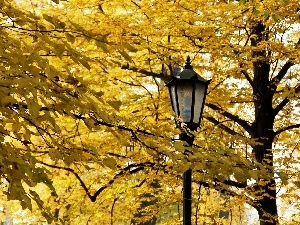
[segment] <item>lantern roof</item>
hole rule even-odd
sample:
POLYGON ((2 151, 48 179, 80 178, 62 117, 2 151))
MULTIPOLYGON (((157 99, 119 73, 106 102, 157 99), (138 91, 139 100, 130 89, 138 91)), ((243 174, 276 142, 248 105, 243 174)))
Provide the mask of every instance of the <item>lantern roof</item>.
POLYGON ((183 80, 188 80, 192 78, 197 78, 197 80, 203 82, 207 82, 207 80, 202 77, 193 70, 193 66, 191 66, 191 61, 189 56, 188 55, 186 62, 186 63, 182 71, 178 75, 174 76, 176 79, 183 80))

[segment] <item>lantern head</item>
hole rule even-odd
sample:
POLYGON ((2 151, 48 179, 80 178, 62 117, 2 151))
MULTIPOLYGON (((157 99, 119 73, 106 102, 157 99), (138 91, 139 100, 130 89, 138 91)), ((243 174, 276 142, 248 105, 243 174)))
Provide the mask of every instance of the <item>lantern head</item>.
MULTIPOLYGON (((211 80, 206 80, 194 71, 190 61, 190 57, 187 57, 186 65, 184 67, 181 73, 175 76, 173 76, 171 81, 166 85, 169 89, 170 96, 173 109, 176 115, 181 118, 185 125, 191 130, 195 130, 199 127, 201 119, 203 109, 208 86, 211 80)), ((179 121, 176 125, 180 126, 179 121)))

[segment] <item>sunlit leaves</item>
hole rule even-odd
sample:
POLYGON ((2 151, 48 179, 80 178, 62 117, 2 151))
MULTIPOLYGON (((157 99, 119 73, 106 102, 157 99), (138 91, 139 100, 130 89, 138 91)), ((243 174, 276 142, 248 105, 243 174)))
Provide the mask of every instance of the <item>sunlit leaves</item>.
MULTIPOLYGON (((263 146, 268 137, 253 134, 258 124, 254 123, 264 107, 255 107, 259 96, 253 94, 257 87, 251 82, 260 68, 253 66, 261 60, 269 62, 271 68, 270 79, 274 78, 286 61, 297 62, 297 49, 293 49, 299 35, 297 29, 291 30, 293 23, 298 23, 298 1, 189 1, 102 1, 100 6, 98 1, 33 1, 28 5, 26 1, 18 2, 25 11, 5 1, 1 13, 3 21, 0 33, 3 42, 0 46, 1 65, 0 94, 0 108, 1 118, 0 135, 2 146, 0 156, 1 170, 11 192, 10 199, 20 200, 23 208, 40 208, 49 222, 54 221, 77 224, 93 221, 103 224, 115 223, 129 224, 145 194, 152 190, 158 208, 163 212, 175 209, 181 200, 181 174, 189 168, 193 169, 194 186, 202 185, 230 195, 238 194, 242 206, 256 198, 260 200, 262 194, 252 190, 262 188, 266 181, 275 174, 271 172, 274 167, 277 184, 287 187, 294 182, 293 188, 297 188, 296 162, 286 149, 299 149, 295 143, 299 135, 296 129, 291 132, 283 132, 274 138, 277 151, 273 166, 266 166, 255 159, 252 147, 263 146), (195 138, 194 147, 180 141, 171 142, 183 131, 175 127, 168 95, 163 83, 168 80, 173 69, 182 67, 187 54, 192 57, 194 69, 207 78, 213 77, 206 102, 218 105, 218 109, 205 107, 200 129, 194 132, 195 138), (255 26, 260 20, 270 33, 264 35, 269 38, 254 45, 259 38, 255 26), (152 186, 157 179, 161 188, 158 195, 152 186), (264 52, 269 54, 254 56, 252 52, 264 52), (38 183, 45 184, 41 190, 38 183)), ((278 87, 270 104, 273 108, 287 100, 294 103, 287 106, 275 117, 274 132, 297 123, 298 114, 296 104, 298 93, 294 87, 298 84, 297 69, 293 69, 278 87)), ((212 222, 216 213, 206 215, 198 208, 198 220, 212 222)), ((162 216, 162 222, 172 224, 180 223, 177 210, 174 217, 162 216)), ((203 205, 207 202, 194 191, 193 201, 203 205)), ((207 206, 214 207, 212 201, 207 206)), ((272 94, 261 95, 266 98, 272 94)), ((208 194, 201 189, 199 193, 208 194)))

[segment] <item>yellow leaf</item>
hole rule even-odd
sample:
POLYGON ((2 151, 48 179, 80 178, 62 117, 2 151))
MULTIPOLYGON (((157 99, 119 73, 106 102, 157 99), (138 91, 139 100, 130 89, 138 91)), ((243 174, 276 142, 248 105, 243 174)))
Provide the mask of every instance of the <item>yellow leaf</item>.
POLYGON ((113 170, 117 169, 116 168, 116 164, 117 164, 115 159, 111 157, 107 157, 107 158, 103 160, 103 164, 113 170))
POLYGON ((128 55, 129 54, 124 51, 120 50, 119 51, 119 52, 127 61, 132 62, 133 62, 132 58, 128 55))
POLYGON ((137 52, 138 50, 133 46, 125 42, 122 43, 122 44, 128 51, 133 52, 137 52))
POLYGON ((120 108, 122 104, 122 102, 118 100, 116 101, 108 101, 108 104, 118 111, 119 111, 120 108))

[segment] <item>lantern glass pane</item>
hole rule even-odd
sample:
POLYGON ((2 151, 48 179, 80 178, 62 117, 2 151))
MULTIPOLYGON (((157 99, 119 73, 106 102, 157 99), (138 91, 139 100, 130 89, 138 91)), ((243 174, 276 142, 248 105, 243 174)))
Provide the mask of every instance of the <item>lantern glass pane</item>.
POLYGON ((191 122, 191 116, 192 98, 193 86, 191 83, 187 83, 183 82, 179 84, 178 83, 177 88, 178 101, 180 116, 184 122, 191 122))
POLYGON ((174 85, 173 84, 170 88, 170 92, 172 104, 173 109, 176 115, 179 116, 179 112, 177 103, 176 94, 176 86, 174 85))
POLYGON ((195 98, 194 115, 194 120, 193 122, 197 124, 200 123, 200 118, 202 113, 203 105, 205 97, 206 88, 206 84, 201 82, 196 82, 195 94, 195 98))

